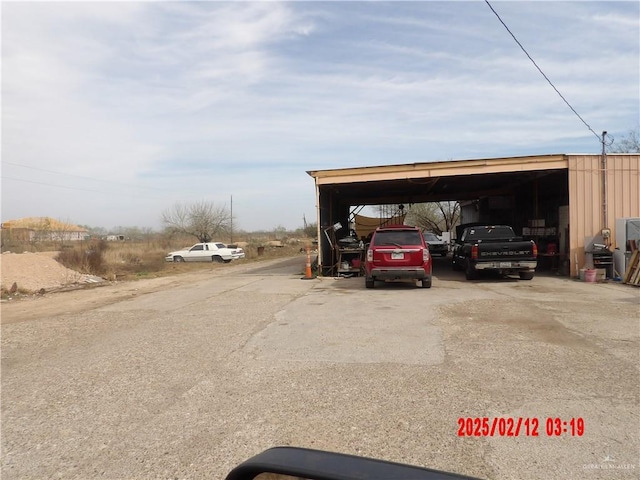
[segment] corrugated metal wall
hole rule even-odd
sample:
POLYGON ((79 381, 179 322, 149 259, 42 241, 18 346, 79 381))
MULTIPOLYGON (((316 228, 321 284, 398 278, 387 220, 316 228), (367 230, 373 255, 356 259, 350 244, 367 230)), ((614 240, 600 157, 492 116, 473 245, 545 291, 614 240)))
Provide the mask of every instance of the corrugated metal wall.
POLYGON ((602 158, 598 155, 569 155, 570 239, 570 247, 571 275, 577 276, 580 268, 585 267, 585 247, 588 248, 595 238, 597 242, 601 242, 600 234, 603 227, 610 228, 612 232, 611 241, 612 247, 615 248, 615 218, 640 216, 640 154, 609 154, 607 158, 607 201, 608 225, 603 225, 602 168, 602 158))

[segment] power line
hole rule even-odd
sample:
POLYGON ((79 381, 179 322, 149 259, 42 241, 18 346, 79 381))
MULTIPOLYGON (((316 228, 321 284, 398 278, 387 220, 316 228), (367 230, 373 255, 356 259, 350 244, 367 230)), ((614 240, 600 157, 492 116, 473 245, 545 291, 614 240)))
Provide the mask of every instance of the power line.
POLYGON ((498 14, 489 2, 488 0, 485 0, 485 4, 486 3, 518 45, 530 60, 537 69, 566 104, 573 112, 591 132, 595 135, 599 142, 601 142, 601 138, 586 122, 571 105, 561 93, 537 64, 518 40, 498 14))
MULTIPOLYGON (((29 180, 18 178, 4 176, 0 176, 0 179, 7 180, 11 180, 34 184, 52 187, 74 190, 111 195, 115 192, 108 192, 91 189, 59 185, 29 180)), ((149 197, 133 195, 128 195, 123 193, 118 195, 126 196, 130 196, 134 198, 143 198, 153 200, 158 199, 149 197)))
MULTIPOLYGON (((104 183, 112 184, 129 188, 142 188, 160 191, 164 191, 158 188, 152 187, 146 187, 128 184, 95 178, 67 173, 59 172, 42 168, 19 164, 11 162, 2 161, 3 164, 10 165, 33 170, 65 176, 91 180, 104 183)), ((14 178, 12 180, 20 180, 14 178)), ((30 181, 25 180, 24 181, 28 182, 30 181)), ((36 182, 31 182, 32 183, 38 183, 36 182)))

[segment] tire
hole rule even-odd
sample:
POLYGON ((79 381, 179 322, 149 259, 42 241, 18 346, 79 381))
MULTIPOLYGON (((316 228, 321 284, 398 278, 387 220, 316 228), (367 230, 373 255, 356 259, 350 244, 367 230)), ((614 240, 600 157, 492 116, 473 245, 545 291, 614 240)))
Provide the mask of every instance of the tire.
POLYGON ((479 274, 477 270, 472 266, 470 262, 467 262, 467 264, 465 270, 465 276, 467 280, 474 280, 478 278, 479 274))
POLYGON ((233 260, 229 259, 225 259, 224 261, 225 265, 227 263, 229 263, 233 260))
POLYGON ((174 256, 173 258, 173 262, 176 263, 180 263, 185 261, 183 257, 179 256, 174 256))
POLYGON ((534 271, 522 271, 524 272, 519 272, 519 276, 521 280, 532 280, 534 276, 534 271))
POLYGON ((432 280, 430 277, 429 279, 425 279, 421 280, 421 284, 422 288, 431 288, 432 284, 432 280))
POLYGON ((365 277, 365 287, 368 289, 374 288, 375 284, 375 280, 371 277, 365 277))
POLYGON ((214 255, 213 257, 212 255, 212 262, 222 263, 224 261, 222 257, 218 255, 214 255))

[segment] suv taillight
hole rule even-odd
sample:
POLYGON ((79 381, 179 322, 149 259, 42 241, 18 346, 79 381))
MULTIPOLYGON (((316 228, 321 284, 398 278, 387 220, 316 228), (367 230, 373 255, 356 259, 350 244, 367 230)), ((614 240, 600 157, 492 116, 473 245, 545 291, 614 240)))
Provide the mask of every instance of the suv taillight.
POLYGON ((367 261, 372 262, 373 260, 373 251, 372 249, 368 249, 367 252, 367 261))
POLYGON ((471 259, 473 260, 477 260, 478 258, 478 245, 476 244, 477 245, 473 245, 471 249, 471 259))
POLYGON ((533 256, 536 257, 538 256, 538 249, 536 243, 532 241, 533 256))
POLYGON ((423 262, 428 262, 429 258, 429 252, 428 248, 424 248, 423 251, 423 262))

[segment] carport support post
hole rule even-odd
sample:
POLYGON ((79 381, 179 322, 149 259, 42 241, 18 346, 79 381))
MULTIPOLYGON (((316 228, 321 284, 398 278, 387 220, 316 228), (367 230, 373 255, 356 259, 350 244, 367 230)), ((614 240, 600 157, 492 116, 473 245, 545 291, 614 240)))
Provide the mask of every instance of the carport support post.
POLYGON ((333 218, 334 206, 334 200, 331 190, 327 188, 321 188, 318 186, 318 232, 319 236, 318 241, 318 249, 319 271, 319 275, 331 274, 333 267, 333 255, 334 251, 330 240, 326 238, 325 229, 330 228, 335 222, 333 218))
POLYGON ((607 132, 603 130, 602 135, 602 193, 602 209, 603 207, 602 217, 603 221, 602 230, 608 228, 607 195, 608 195, 607 174, 607 164, 605 139, 607 132))

